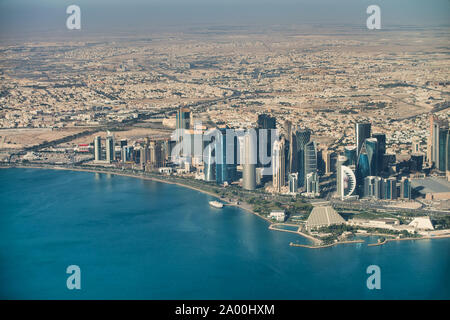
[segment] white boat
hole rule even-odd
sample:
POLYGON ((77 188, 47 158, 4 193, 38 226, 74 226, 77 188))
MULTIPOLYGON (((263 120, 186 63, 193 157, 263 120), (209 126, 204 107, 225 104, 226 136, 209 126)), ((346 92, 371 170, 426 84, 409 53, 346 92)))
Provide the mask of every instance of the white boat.
POLYGON ((223 208, 223 203, 216 201, 209 201, 210 206, 217 208, 223 208))

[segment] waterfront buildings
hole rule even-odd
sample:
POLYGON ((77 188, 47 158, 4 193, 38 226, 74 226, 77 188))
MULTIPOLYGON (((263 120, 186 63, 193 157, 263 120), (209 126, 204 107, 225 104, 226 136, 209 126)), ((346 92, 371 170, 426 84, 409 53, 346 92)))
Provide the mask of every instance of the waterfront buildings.
POLYGON ((246 133, 243 140, 244 147, 243 148, 243 188, 247 190, 255 190, 256 186, 256 170, 257 156, 257 152, 256 148, 257 148, 256 134, 246 133))
POLYGON ((298 191, 298 173, 290 173, 289 176, 288 181, 289 193, 294 194, 296 194, 298 191))
POLYGON ((292 172, 298 172, 299 176, 299 187, 303 187, 305 180, 305 150, 306 146, 310 141, 311 131, 307 129, 299 130, 295 131, 296 150, 297 160, 295 164, 294 169, 292 169, 292 172))
POLYGON ((273 131, 276 129, 276 119, 266 114, 258 114, 257 126, 258 142, 257 140, 258 162, 259 165, 265 167, 270 167, 270 162, 272 155, 273 146, 273 142, 278 138, 275 136, 273 131))
POLYGON ((449 157, 448 153, 450 152, 449 147, 450 141, 448 120, 442 120, 432 115, 430 118, 430 132, 428 148, 430 163, 437 169, 444 172, 450 169, 449 157))
POLYGON ((345 165, 349 166, 354 165, 356 165, 357 159, 357 148, 354 146, 346 146, 344 149, 344 155, 347 159, 347 161, 345 165))
POLYGON ((122 149, 121 154, 121 158, 123 163, 134 161, 134 147, 132 146, 124 146, 122 149))
POLYGON ((269 215, 269 218, 276 220, 278 222, 284 222, 286 218, 286 215, 284 211, 271 211, 269 215))
POLYGON ((306 194, 304 194, 308 197, 316 197, 320 196, 319 178, 317 173, 316 172, 312 172, 307 174, 306 179, 306 194))
POLYGON ((215 161, 215 144, 216 143, 212 142, 207 145, 207 146, 205 150, 204 159, 204 180, 209 182, 214 181, 216 181, 216 177, 215 172, 216 168, 215 161))
POLYGON ((106 162, 109 163, 110 163, 115 160, 115 150, 114 137, 110 135, 109 134, 106 138, 105 147, 106 145, 106 162))
POLYGON ((355 175, 353 171, 350 167, 344 166, 343 163, 345 163, 346 159, 343 155, 338 158, 337 171, 337 193, 340 199, 342 200, 352 197, 356 189, 356 179, 355 175))
POLYGON ((100 136, 96 136, 94 139, 94 158, 97 162, 102 160, 102 151, 101 142, 101 138, 100 136))
POLYGON ((365 122, 355 123, 355 132, 357 153, 357 157, 359 157, 360 152, 363 146, 365 140, 371 137, 371 123, 365 122))
POLYGON ((285 151, 284 153, 285 144, 284 139, 273 142, 273 149, 272 159, 273 179, 273 187, 277 192, 281 192, 281 188, 285 185, 285 151))
POLYGON ((345 224, 345 220, 330 206, 325 206, 321 207, 314 207, 308 218, 306 222, 306 228, 309 230, 327 226, 345 224))
POLYGON ((405 177, 403 177, 400 182, 400 197, 403 199, 411 200, 411 181, 409 178, 405 177))
POLYGON ((314 141, 310 141, 305 145, 304 154, 304 179, 305 179, 304 183, 306 184, 306 182, 308 174, 313 173, 317 173, 318 169, 318 162, 317 147, 315 142, 314 141))
POLYGON ((374 138, 377 140, 376 157, 376 174, 380 175, 384 168, 383 167, 383 157, 386 152, 386 135, 383 133, 376 133, 372 134, 372 138, 374 138))
POLYGON ((217 184, 221 184, 230 183, 236 178, 237 164, 237 144, 233 136, 227 136, 225 129, 217 129, 221 134, 216 135, 215 144, 215 158, 216 168, 215 172, 217 184))
POLYGON ((377 175, 378 173, 378 161, 379 159, 378 154, 379 156, 378 149, 378 140, 374 138, 369 138, 364 141, 365 145, 369 167, 369 174, 372 175, 377 175))

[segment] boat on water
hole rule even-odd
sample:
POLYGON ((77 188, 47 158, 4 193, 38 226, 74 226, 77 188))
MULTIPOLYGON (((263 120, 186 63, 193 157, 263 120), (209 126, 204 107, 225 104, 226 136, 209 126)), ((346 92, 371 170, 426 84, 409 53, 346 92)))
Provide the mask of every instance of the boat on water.
POLYGON ((209 201, 210 206, 217 208, 223 208, 223 203, 216 201, 209 201))

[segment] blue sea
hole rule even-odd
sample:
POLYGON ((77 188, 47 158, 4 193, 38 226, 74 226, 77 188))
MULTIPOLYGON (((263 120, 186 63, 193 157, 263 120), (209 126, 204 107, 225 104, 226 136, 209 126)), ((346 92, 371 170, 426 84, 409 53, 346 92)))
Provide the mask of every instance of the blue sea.
POLYGON ((296 234, 269 230, 267 222, 234 206, 216 209, 209 206, 210 196, 182 187, 128 177, 82 172, 34 169, 0 169, 0 298, 5 299, 450 299, 450 239, 392 242, 382 246, 368 247, 364 244, 349 244, 323 249, 311 249, 289 246, 290 242, 308 243, 296 234), (69 290, 65 282, 69 276, 65 271, 69 265, 78 265, 81 271, 81 290, 69 290), (368 290, 366 283, 368 276, 366 270, 369 265, 378 265, 381 271, 381 290, 368 290))

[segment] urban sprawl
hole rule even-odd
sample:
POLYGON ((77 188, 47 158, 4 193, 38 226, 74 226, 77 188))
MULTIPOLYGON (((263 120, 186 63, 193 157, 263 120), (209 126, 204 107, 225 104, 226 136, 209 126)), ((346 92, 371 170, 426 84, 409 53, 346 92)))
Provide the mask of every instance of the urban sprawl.
POLYGON ((264 33, 204 30, 200 32, 115 40, 94 41, 88 39, 66 43, 32 42, 1 47, 0 82, 0 161, 3 166, 39 167, 81 170, 130 175, 183 185, 215 196, 227 205, 239 206, 269 221, 273 230, 297 233, 310 239, 313 247, 360 241, 360 236, 376 235, 380 244, 393 240, 444 237, 450 235, 450 142, 448 90, 449 54, 441 44, 446 33, 407 30, 373 35, 337 33, 331 36, 301 34, 294 28, 281 33, 268 31, 264 33))

